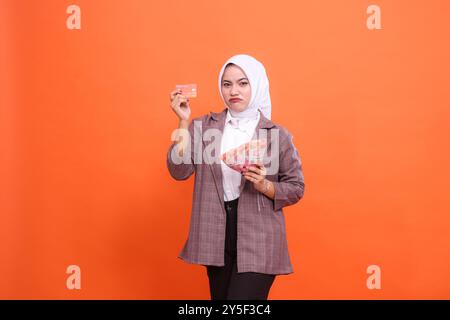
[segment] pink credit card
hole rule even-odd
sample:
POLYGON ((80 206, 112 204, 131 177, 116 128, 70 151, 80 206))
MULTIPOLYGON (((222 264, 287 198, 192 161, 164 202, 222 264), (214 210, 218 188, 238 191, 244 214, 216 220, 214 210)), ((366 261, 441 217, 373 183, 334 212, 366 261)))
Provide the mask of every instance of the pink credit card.
POLYGON ((197 95, 197 84, 178 84, 180 85, 176 85, 176 90, 181 89, 181 94, 189 98, 195 98, 197 95))

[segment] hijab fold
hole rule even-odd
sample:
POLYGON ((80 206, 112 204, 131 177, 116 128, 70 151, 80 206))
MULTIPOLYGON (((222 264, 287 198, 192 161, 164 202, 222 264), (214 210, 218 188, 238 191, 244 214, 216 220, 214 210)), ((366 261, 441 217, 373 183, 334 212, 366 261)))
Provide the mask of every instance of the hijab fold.
POLYGON ((251 88, 251 99, 246 109, 240 112, 236 112, 227 107, 232 116, 236 118, 248 118, 255 119, 258 114, 258 110, 261 110, 266 118, 271 119, 271 102, 269 88, 269 82, 264 65, 263 64, 251 56, 244 54, 240 54, 233 56, 226 61, 222 67, 219 74, 219 92, 226 105, 226 103, 221 91, 222 85, 222 79, 225 68, 227 64, 232 63, 240 67, 244 72, 249 81, 251 88))

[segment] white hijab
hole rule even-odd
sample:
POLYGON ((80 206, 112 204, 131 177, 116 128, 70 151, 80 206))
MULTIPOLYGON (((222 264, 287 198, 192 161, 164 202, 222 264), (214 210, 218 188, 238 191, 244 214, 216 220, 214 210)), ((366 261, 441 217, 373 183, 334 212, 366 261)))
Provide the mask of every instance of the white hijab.
POLYGON ((269 81, 263 64, 251 56, 244 54, 238 54, 228 59, 221 68, 219 75, 219 92, 224 102, 225 102, 221 92, 222 82, 222 78, 225 68, 228 63, 232 63, 240 67, 244 72, 249 80, 251 88, 251 99, 246 109, 240 112, 235 112, 229 108, 228 109, 232 116, 238 118, 251 118, 253 119, 257 117, 258 111, 260 109, 266 118, 271 119, 271 102, 269 88, 269 81))

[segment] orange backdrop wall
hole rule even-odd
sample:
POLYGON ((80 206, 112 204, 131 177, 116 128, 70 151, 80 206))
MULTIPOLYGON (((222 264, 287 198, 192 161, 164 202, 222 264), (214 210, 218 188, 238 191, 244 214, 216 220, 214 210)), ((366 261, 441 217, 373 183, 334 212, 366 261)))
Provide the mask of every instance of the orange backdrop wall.
POLYGON ((166 167, 166 154, 177 120, 169 105, 169 93, 177 83, 198 83, 198 98, 191 101, 194 117, 224 108, 217 86, 218 73, 223 63, 234 54, 248 53, 264 63, 270 78, 273 120, 289 129, 303 161, 306 188, 304 198, 295 206, 285 208, 289 249, 295 273, 276 278, 269 299, 338 299, 450 298, 450 148, 450 42, 449 1, 333 1, 212 1, 76 0, 26 1, 0 0, 0 298, 34 299, 210 299, 205 268, 185 263, 176 257, 187 238, 194 177, 182 182, 171 179, 166 167), (371 30, 366 26, 368 5, 375 4, 381 8, 381 29, 371 30), (66 285, 68 265, 81 267, 81 289, 69 290, 66 285), (67 29, 68 7, 75 3, 81 10, 81 29, 67 29), (367 288, 368 266, 375 265, 381 269, 381 289, 367 288))

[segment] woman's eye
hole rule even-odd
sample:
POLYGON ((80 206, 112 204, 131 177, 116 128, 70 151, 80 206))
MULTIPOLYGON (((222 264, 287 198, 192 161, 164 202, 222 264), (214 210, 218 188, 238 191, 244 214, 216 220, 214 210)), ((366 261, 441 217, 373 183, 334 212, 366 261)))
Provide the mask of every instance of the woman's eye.
POLYGON ((247 85, 249 83, 245 82, 241 82, 241 85, 247 85))

